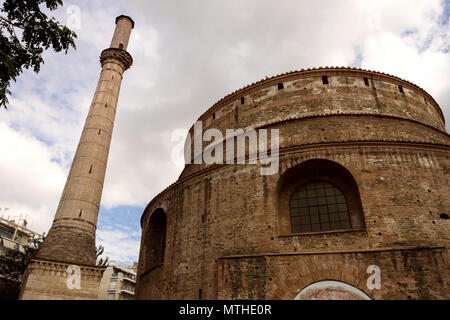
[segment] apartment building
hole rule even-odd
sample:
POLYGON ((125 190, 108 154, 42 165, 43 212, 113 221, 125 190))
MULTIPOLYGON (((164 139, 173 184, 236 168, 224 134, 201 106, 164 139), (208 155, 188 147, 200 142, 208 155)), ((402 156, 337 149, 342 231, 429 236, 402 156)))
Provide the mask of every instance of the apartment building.
POLYGON ((108 266, 103 275, 100 285, 98 297, 99 300, 134 300, 135 289, 136 279, 136 272, 137 271, 133 270, 134 265, 128 268, 126 268, 119 266, 114 262, 110 262, 109 266, 108 266))

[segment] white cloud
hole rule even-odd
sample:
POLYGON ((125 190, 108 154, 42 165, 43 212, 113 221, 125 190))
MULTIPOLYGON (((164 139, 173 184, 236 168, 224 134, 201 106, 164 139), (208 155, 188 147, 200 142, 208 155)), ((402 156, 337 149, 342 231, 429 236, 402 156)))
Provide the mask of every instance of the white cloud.
POLYGON ((18 132, 8 127, 4 123, 0 122, 0 149, 2 153, 0 160, 1 184, 1 191, 0 208, 9 208, 8 213, 11 217, 21 214, 28 216, 28 220, 31 222, 30 227, 39 232, 46 232, 49 228, 54 215, 67 173, 60 165, 52 161, 53 155, 51 149, 33 137, 18 132))
POLYGON ((96 242, 98 246, 102 245, 105 249, 102 257, 108 257, 110 261, 114 261, 119 262, 123 264, 130 265, 134 262, 137 262, 138 255, 140 243, 139 233, 133 232, 124 231, 121 229, 116 229, 109 228, 105 229, 99 230, 98 229, 96 242))

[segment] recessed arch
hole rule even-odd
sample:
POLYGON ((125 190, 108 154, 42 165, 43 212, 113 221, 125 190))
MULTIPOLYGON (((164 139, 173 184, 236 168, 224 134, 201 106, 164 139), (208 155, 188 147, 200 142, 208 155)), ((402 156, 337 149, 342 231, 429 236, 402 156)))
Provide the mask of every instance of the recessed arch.
POLYGON ((145 238, 144 242, 145 258, 145 271, 150 270, 164 263, 165 250, 166 246, 167 217, 165 212, 162 208, 158 208, 150 216, 146 230, 145 238))
POLYGON ((361 290, 344 282, 331 280, 325 280, 323 281, 319 281, 311 284, 302 289, 293 300, 372 300, 369 296, 361 290))
MULTIPOLYGON (((343 166, 333 161, 322 159, 312 159, 301 163, 285 171, 280 178, 277 187, 277 203, 279 227, 279 233, 283 235, 299 233, 298 230, 294 230, 291 212, 292 198, 303 186, 307 186, 319 182, 325 185, 334 186, 329 188, 332 192, 333 187, 336 190, 334 194, 339 195, 341 192, 346 201, 335 201, 337 205, 347 206, 349 226, 342 224, 342 227, 329 228, 328 230, 310 230, 313 232, 354 229, 363 229, 365 224, 361 199, 357 183, 350 172, 343 166)), ((341 211, 343 216, 345 211, 343 207, 341 211)), ((343 217, 338 219, 344 221, 343 217)), ((324 205, 329 205, 329 202, 324 205)))

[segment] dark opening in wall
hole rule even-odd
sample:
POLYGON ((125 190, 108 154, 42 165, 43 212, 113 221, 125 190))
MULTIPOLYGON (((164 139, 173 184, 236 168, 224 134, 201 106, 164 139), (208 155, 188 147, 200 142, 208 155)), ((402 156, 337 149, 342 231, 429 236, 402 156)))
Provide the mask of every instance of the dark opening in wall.
POLYGON ((282 83, 278 83, 278 90, 280 90, 284 89, 284 84, 282 83))
POLYGON ((443 212, 440 216, 440 218, 446 220, 450 219, 449 215, 444 213, 443 212))
POLYGON ((364 78, 364 82, 366 86, 369 86, 369 82, 368 78, 364 78))
POLYGON ((245 102, 245 98, 243 97, 241 97, 241 104, 244 104, 245 102))
POLYGON ((216 117, 215 113, 212 114, 212 119, 215 119, 216 117))
POLYGON ((107 108, 107 104, 105 104, 105 108, 107 108))
POLYGON ((328 77, 326 76, 322 76, 322 81, 324 85, 329 84, 328 79, 328 77))
POLYGON ((81 218, 82 214, 82 208, 79 213, 79 217, 81 218))
POLYGON ((89 174, 93 173, 92 172, 92 165, 91 165, 89 170, 89 174))
POLYGON ((101 131, 101 129, 98 130, 98 135, 100 135, 101 131))
POLYGON ((119 49, 122 49, 123 51, 124 46, 121 42, 119 45, 119 49))
POLYGON ((145 253, 144 262, 145 270, 151 270, 159 265, 164 263, 164 259, 166 243, 166 236, 167 222, 166 215, 163 209, 159 208, 153 212, 150 218, 146 231, 144 243, 145 249, 145 253))
POLYGON ((399 85, 398 87, 400 92, 403 93, 404 93, 403 87, 399 85))

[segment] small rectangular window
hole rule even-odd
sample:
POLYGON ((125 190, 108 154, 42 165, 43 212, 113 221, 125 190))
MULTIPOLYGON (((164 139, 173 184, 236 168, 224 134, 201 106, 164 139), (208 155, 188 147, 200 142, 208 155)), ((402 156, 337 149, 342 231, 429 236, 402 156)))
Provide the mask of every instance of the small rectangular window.
POLYGON ((404 93, 403 87, 399 85, 398 88, 401 93, 404 93))
POLYGON ((212 114, 212 119, 215 119, 216 117, 215 113, 212 114))
POLYGON ((245 102, 245 98, 243 97, 241 97, 241 104, 244 104, 245 102))
POLYGON ((323 76, 322 79, 322 81, 324 85, 329 84, 328 79, 328 77, 327 76, 323 76))
POLYGON ((369 82, 368 78, 364 78, 364 82, 366 86, 369 86, 369 82))
POLYGON ((278 90, 280 90, 284 89, 284 84, 282 83, 278 83, 278 90))

